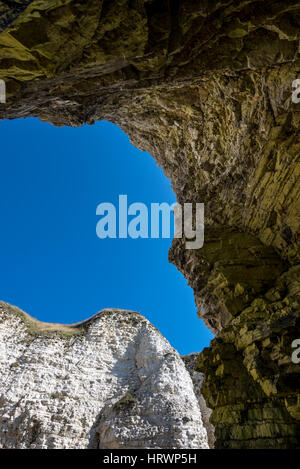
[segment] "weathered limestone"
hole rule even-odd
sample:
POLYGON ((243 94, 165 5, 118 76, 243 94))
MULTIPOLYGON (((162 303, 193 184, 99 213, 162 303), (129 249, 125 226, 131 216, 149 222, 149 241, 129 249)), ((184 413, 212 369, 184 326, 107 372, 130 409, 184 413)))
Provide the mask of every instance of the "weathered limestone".
POLYGON ((202 420, 207 432, 208 442, 210 448, 213 449, 215 444, 215 430, 210 420, 212 409, 208 408, 205 400, 203 396, 201 391, 203 385, 204 375, 196 370, 198 360, 200 353, 193 353, 181 357, 183 360, 187 369, 190 373, 194 386, 195 393, 198 400, 199 405, 201 412, 202 420))
POLYGON ((299 318, 300 210, 300 173, 299 152, 300 105, 292 102, 292 82, 300 76, 299 44, 300 32, 300 4, 298 0, 196 1, 59 0, 14 1, 0 9, 0 77, 7 82, 7 105, 0 105, 0 119, 34 116, 57 125, 80 125, 104 119, 114 122, 126 131, 134 144, 152 154, 170 179, 179 202, 204 202, 206 218, 205 245, 199 252, 186 252, 183 241, 174 242, 169 257, 188 279, 194 290, 199 315, 218 337, 202 355, 199 366, 205 374, 203 389, 216 429, 216 447, 299 447, 300 369, 290 361, 292 339, 300 336, 299 318))
POLYGON ((171 448, 208 448, 206 431, 202 423, 201 414, 190 376, 178 354, 154 326, 137 313, 120 310, 105 310, 89 320, 74 326, 65 326, 41 323, 31 318, 21 311, 4 303, 0 303, 0 448, 171 448))

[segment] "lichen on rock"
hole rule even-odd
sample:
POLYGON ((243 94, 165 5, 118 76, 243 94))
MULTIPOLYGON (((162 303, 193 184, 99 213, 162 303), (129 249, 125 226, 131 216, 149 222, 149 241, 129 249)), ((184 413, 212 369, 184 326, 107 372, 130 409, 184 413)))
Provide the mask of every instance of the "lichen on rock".
POLYGON ((150 152, 169 178, 179 202, 203 202, 205 206, 205 248, 196 252, 187 252, 182 241, 174 240, 169 258, 187 278, 194 289, 198 314, 217 335, 209 350, 204 351, 199 365, 205 375, 203 391, 212 413, 212 420, 216 428, 216 447, 236 448, 299 447, 299 365, 295 366, 288 360, 292 338, 300 338, 298 289, 300 256, 300 173, 299 152, 300 104, 292 103, 292 82, 300 76, 300 7, 299 0, 215 1, 105 0, 59 0, 32 0, 0 5, 0 77, 7 83, 7 104, 0 104, 0 118, 36 117, 59 126, 68 125, 76 126, 104 119, 119 125, 129 136, 134 145, 150 152))

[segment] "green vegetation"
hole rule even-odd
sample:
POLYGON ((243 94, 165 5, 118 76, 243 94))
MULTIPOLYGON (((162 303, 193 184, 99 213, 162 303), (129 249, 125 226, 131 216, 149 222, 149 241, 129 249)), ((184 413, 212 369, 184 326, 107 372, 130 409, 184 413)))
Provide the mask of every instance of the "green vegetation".
POLYGON ((81 335, 85 332, 82 323, 71 325, 58 324, 52 323, 48 323, 40 321, 32 317, 20 309, 16 307, 0 301, 0 310, 1 310, 10 314, 15 314, 23 321, 27 328, 27 332, 31 335, 39 335, 43 334, 47 335, 52 334, 59 334, 60 336, 67 337, 81 335))

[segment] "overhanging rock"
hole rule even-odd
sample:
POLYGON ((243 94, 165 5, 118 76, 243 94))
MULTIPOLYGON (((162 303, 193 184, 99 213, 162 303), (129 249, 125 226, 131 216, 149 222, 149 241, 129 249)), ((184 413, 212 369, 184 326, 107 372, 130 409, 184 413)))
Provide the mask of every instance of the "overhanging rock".
POLYGON ((181 358, 154 326, 142 316, 137 313, 120 310, 105 310, 88 320, 75 326, 66 326, 42 323, 31 318, 21 311, 4 303, 0 303, 0 364, 1 368, 0 383, 0 447, 5 448, 127 448, 208 448, 207 434, 202 422, 201 413, 194 391, 192 381, 181 358))

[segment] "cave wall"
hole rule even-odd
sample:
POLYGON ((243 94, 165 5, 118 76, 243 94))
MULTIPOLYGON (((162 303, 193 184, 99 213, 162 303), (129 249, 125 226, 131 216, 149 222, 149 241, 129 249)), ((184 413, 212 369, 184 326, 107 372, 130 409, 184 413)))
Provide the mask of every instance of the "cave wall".
POLYGON ((133 144, 153 155, 168 177, 179 202, 205 202, 205 246, 197 251, 186 251, 183 240, 174 240, 168 257, 186 277, 194 290, 198 314, 218 337, 200 356, 198 368, 206 375, 202 391, 213 412, 211 418, 216 428, 216 448, 300 447, 300 366, 291 362, 292 340, 300 337, 299 311, 300 291, 299 263, 300 175, 299 149, 300 105, 292 102, 292 82, 300 76, 299 40, 300 34, 300 1, 263 1, 121 0, 109 1, 35 0, 0 3, 0 77, 7 83, 7 104, 0 104, 0 118, 36 117, 59 126, 77 126, 103 119, 116 123, 128 134, 133 144))

